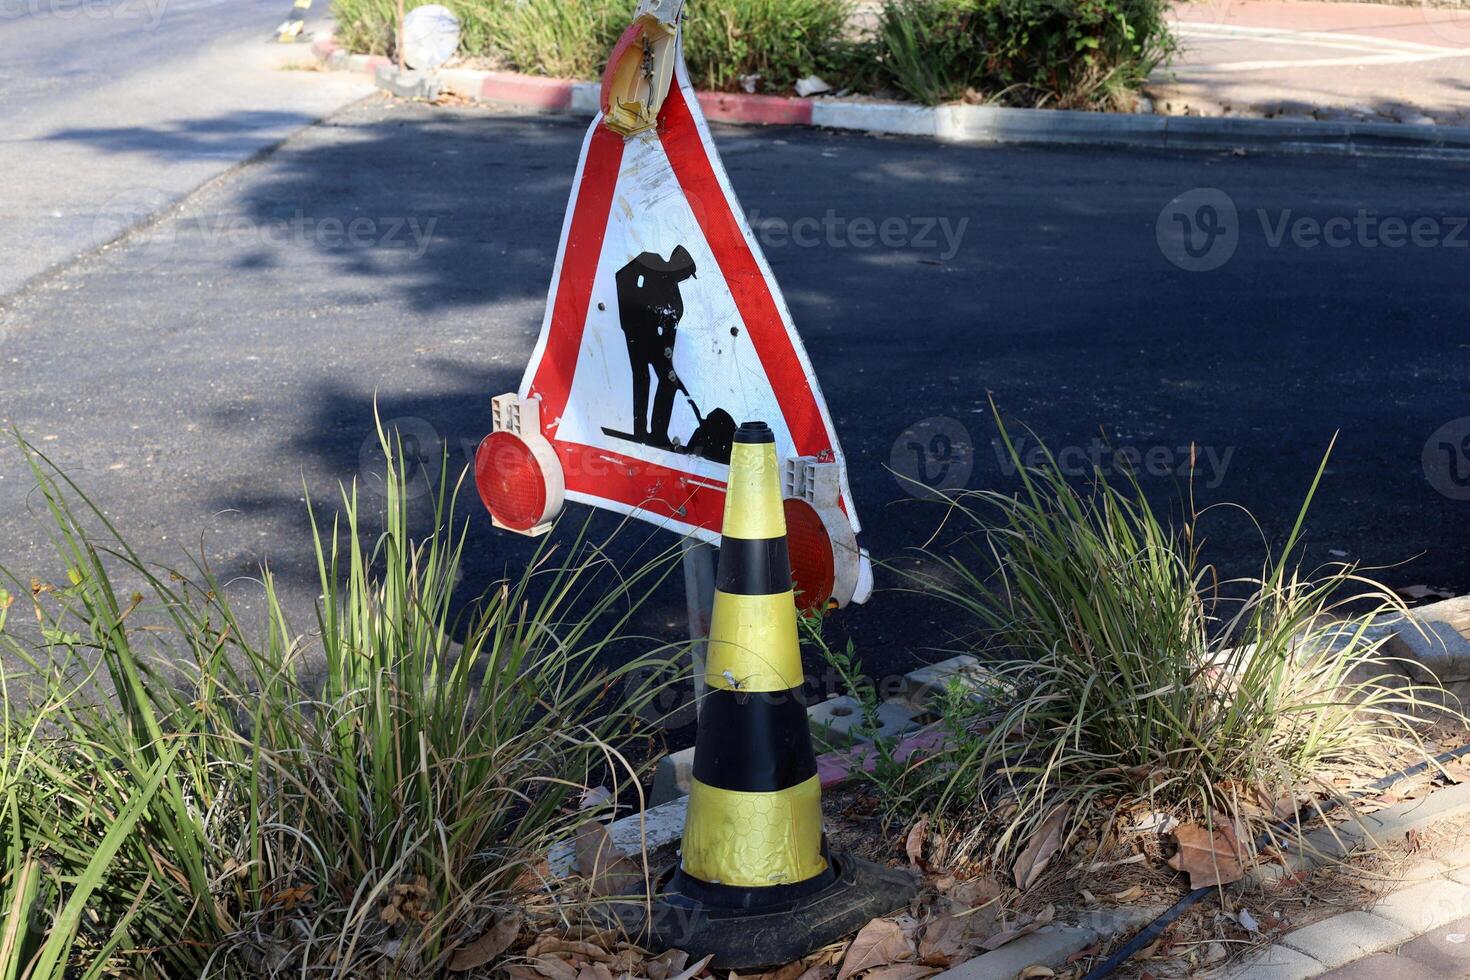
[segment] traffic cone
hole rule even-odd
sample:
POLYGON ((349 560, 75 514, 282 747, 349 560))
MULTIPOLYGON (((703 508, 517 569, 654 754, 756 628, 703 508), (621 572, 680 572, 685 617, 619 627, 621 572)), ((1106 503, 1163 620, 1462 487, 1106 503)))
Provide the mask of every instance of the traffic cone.
POLYGON ((911 877, 830 851, 823 835, 820 785, 802 694, 804 681, 774 435, 763 422, 742 424, 734 437, 705 678, 709 690, 701 703, 693 773, 679 866, 654 909, 653 930, 658 942, 698 955, 713 954, 715 968, 736 970, 788 963, 907 903, 915 888, 911 877))

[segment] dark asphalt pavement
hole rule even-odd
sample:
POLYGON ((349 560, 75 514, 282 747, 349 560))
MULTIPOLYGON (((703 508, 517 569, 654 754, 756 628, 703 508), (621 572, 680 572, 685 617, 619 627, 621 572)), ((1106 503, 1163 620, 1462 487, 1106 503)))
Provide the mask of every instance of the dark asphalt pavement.
MULTIPOLYGON (((866 544, 879 559, 897 559, 930 537, 941 512, 906 495, 889 465, 978 487, 1008 487, 986 398, 1080 467, 1106 457, 1095 438, 1137 456, 1146 490, 1166 507, 1183 498, 1190 443, 1198 446, 1197 502, 1234 501, 1251 510, 1270 539, 1284 536, 1332 434, 1341 434, 1311 519, 1307 558, 1389 565, 1388 581, 1470 593, 1470 231, 1470 167, 1442 162, 957 146, 780 129, 719 129, 716 134, 734 184, 756 222, 810 352, 847 452, 866 544)), ((0 319, 0 417, 55 454, 151 555, 174 560, 198 546, 226 576, 247 576, 267 556, 298 604, 313 598, 302 480, 319 500, 372 459, 373 404, 425 444, 444 439, 460 464, 489 427, 488 397, 515 387, 535 339, 584 122, 376 102, 349 109, 203 191, 150 234, 85 259, 26 295, 0 319)), ((868 606, 835 617, 877 674, 905 669, 943 643, 954 617, 927 598, 881 591, 868 606)), ((51 575, 43 533, 27 513, 29 483, 14 451, 0 453, 0 562, 51 575)), ((466 592, 481 588, 527 555, 527 543, 494 531, 475 501, 466 592)), ((1244 516, 1221 510, 1209 519, 1209 553, 1229 575, 1257 569, 1262 541, 1244 516)), ((657 611, 660 626, 682 624, 682 597, 674 591, 657 611)))

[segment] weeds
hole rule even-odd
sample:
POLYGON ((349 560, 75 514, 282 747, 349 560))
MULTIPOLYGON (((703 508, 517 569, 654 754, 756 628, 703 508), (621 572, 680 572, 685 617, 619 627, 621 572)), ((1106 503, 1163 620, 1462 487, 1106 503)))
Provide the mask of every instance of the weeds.
POLYGON ((439 486, 430 531, 410 537, 408 482, 396 452, 388 452, 384 530, 371 540, 356 489, 344 489, 339 519, 312 518, 321 594, 313 632, 293 628, 268 571, 263 578, 266 614, 260 630, 241 621, 221 584, 203 564, 187 575, 154 569, 126 544, 98 509, 36 451, 25 447, 67 571, 65 585, 12 583, 35 617, 35 630, 0 622, 0 643, 40 672, 41 708, 21 712, 7 695, 3 782, 5 908, 35 911, 7 917, 0 935, 0 978, 42 980, 120 969, 131 976, 173 978, 296 975, 437 976, 450 957, 504 917, 551 900, 537 867, 545 847, 597 813, 578 810, 582 791, 598 784, 635 797, 642 766, 629 754, 651 735, 641 716, 657 696, 668 662, 657 653, 629 656, 630 619, 672 566, 666 556, 622 575, 586 535, 543 547, 530 567, 457 614, 452 602, 465 542, 465 524, 455 518, 456 485, 439 486))
POLYGON ((915 99, 928 104, 968 98, 1025 106, 1082 109, 1132 109, 1136 91, 1154 69, 1168 60, 1175 46, 1164 17, 1165 5, 1157 0, 890 0, 884 7, 874 42, 874 56, 891 85, 915 99))
POLYGON ((1251 838, 1310 798, 1338 794, 1339 780, 1352 781, 1405 749, 1420 756, 1417 716, 1435 712, 1442 689, 1411 685, 1384 660, 1376 617, 1403 607, 1391 593, 1347 565, 1305 573, 1297 564, 1305 517, 1323 475, 1320 467, 1288 538, 1253 579, 1216 586, 1199 553, 1201 515, 1192 514, 1178 531, 1164 525, 1132 480, 1116 486, 1099 473, 1089 487, 1072 486, 1049 454, 1037 468, 1026 468, 1002 425, 1002 437, 1022 478, 1020 493, 978 492, 957 499, 951 518, 966 525, 965 543, 932 559, 910 582, 947 600, 977 631, 968 646, 994 660, 996 681, 1007 691, 995 716, 964 715, 947 752, 912 768, 904 779, 907 803, 974 819, 967 845, 1013 855, 1047 815, 1065 806, 1073 828, 1089 823, 1106 837, 1135 807, 1211 824, 1240 820, 1251 838), (1238 588, 1246 598, 1227 599, 1238 588))
MULTIPOLYGON (((891 90, 928 104, 969 98, 1010 104, 1094 109, 1131 108, 1137 87, 1174 51, 1161 0, 887 0, 875 31, 858 28, 852 20, 854 6, 846 0, 689 0, 685 22, 686 56, 692 80, 700 89, 788 94, 801 77, 817 73, 835 89, 865 92, 891 90)), ((446 0, 464 25, 463 54, 526 73, 585 79, 598 78, 617 38, 629 23, 636 4, 626 0, 446 0)), ((339 40, 354 51, 393 54, 395 9, 393 0, 333 0, 339 40)))

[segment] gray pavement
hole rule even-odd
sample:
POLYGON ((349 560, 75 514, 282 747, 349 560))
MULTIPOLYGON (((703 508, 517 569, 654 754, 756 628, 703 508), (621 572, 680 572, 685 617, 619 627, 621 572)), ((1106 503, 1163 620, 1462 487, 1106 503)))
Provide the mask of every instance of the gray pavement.
MULTIPOLYGON (((949 145, 798 130, 718 128, 719 145, 803 333, 848 453, 867 544, 880 559, 901 561, 940 524, 938 508, 909 498, 889 467, 952 487, 1013 486, 996 448, 987 395, 1079 469, 1134 459, 1145 489, 1165 507, 1185 499, 1191 442, 1197 445, 1196 505, 1235 500, 1252 510, 1273 542, 1285 535, 1329 440, 1341 436, 1309 526, 1308 563, 1348 558, 1384 565, 1390 582, 1470 593, 1470 414, 1466 279, 1470 190, 1464 164, 949 145)), ((299 608, 314 599, 302 495, 326 501, 339 480, 372 478, 373 405, 425 448, 444 442, 460 466, 489 427, 488 397, 515 387, 534 341, 584 123, 576 120, 370 101, 347 110, 205 188, 159 226, 51 276, 0 314, 0 425, 14 425, 57 457, 150 555, 174 561, 198 552, 248 599, 253 572, 267 556, 299 608)), ((883 591, 866 607, 836 617, 877 674, 900 672, 945 643, 954 617, 923 598, 883 591)), ((16 453, 0 451, 0 561, 24 573, 55 574, 16 453)), ((494 531, 473 498, 467 596, 526 558, 527 543, 494 531)), ((1212 511, 1206 552, 1231 576, 1258 570, 1261 533, 1237 511, 1212 511)), ((143 135, 93 140, 91 152, 120 167, 147 163, 158 151, 143 135)), ((168 137, 181 155, 203 152, 214 138, 209 120, 168 137)), ((649 628, 677 630, 684 616, 677 590, 653 611, 649 628)))
POLYGON ((164 210, 203 183, 372 90, 368 80, 347 76, 318 77, 276 70, 266 40, 290 7, 280 0, 2 0, 0 14, 0 173, 0 301, 44 272, 110 240, 164 210))

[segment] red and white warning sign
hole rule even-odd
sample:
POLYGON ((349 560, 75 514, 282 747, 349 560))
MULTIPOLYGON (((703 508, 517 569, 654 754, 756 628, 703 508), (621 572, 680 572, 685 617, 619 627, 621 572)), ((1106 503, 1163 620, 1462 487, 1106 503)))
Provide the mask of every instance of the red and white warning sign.
POLYGON ((764 420, 775 432, 778 455, 803 476, 787 480, 790 498, 824 514, 802 526, 827 532, 835 567, 830 597, 841 603, 866 599, 868 571, 855 539, 860 526, 851 498, 843 455, 814 373, 779 289, 732 191, 684 66, 677 24, 678 0, 648 0, 613 54, 604 87, 604 112, 587 134, 565 221, 542 331, 518 393, 496 400, 496 429, 477 458, 477 482, 497 524, 530 534, 546 527, 565 499, 602 507, 719 543, 728 459, 735 427, 745 420, 764 420))

